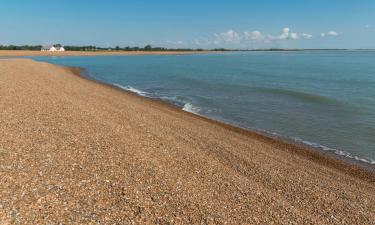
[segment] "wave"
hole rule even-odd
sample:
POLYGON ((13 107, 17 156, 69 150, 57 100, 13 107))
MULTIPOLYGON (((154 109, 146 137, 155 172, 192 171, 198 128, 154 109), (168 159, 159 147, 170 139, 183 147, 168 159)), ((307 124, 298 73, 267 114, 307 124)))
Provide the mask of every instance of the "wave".
POLYGON ((177 95, 175 96, 159 96, 158 98, 173 104, 179 106, 179 107, 183 107, 184 105, 190 101, 190 99, 189 98, 177 95))
POLYGON ((375 165, 375 160, 370 158, 362 158, 354 155, 348 152, 332 148, 312 142, 306 141, 301 140, 302 143, 312 147, 320 149, 324 151, 329 151, 333 152, 337 155, 343 156, 354 160, 359 161, 373 165, 375 165))
MULTIPOLYGON (((188 100, 183 97, 179 96, 167 97, 169 96, 158 96, 160 97, 155 97, 169 102, 171 102, 176 105, 183 105, 182 110, 195 114, 198 114, 201 110, 200 108, 188 102, 185 101, 188 100)), ((122 89, 128 91, 132 92, 144 97, 148 97, 153 98, 151 94, 147 92, 137 89, 129 85, 125 86, 118 84, 113 84, 113 85, 122 89)))
POLYGON ((144 91, 142 91, 133 87, 129 85, 125 86, 123 86, 119 84, 113 84, 113 85, 122 89, 128 91, 135 93, 141 96, 148 97, 149 95, 150 94, 144 91))
POLYGON ((370 158, 366 157, 367 158, 357 156, 345 151, 333 148, 328 147, 314 142, 307 141, 297 137, 293 137, 281 135, 277 133, 263 130, 260 130, 261 133, 264 133, 272 136, 277 137, 288 140, 288 139, 296 143, 299 143, 319 150, 332 152, 337 155, 341 156, 357 161, 365 163, 372 165, 375 165, 375 159, 370 158))
POLYGON ((195 106, 190 103, 186 103, 183 107, 182 110, 186 111, 187 112, 194 113, 192 114, 197 114, 199 113, 201 109, 200 108, 195 106))

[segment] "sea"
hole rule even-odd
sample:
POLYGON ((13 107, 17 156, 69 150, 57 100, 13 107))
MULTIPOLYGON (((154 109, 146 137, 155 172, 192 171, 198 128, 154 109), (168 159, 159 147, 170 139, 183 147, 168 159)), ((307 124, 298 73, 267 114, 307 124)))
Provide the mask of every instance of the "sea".
POLYGON ((215 53, 183 55, 85 56, 55 57, 32 57, 33 59, 59 65, 84 68, 87 78, 113 85, 145 97, 160 99, 175 105, 186 111, 247 129, 285 139, 323 151, 328 151, 341 157, 375 166, 375 51, 342 51, 316 50, 314 51, 264 51, 215 53))

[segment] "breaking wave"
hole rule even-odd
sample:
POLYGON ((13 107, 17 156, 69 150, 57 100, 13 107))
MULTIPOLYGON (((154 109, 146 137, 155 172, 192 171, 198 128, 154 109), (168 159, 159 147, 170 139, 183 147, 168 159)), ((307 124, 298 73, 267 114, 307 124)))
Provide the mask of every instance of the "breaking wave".
POLYGON ((293 141, 294 143, 298 143, 314 148, 312 149, 317 149, 323 151, 328 151, 333 153, 336 155, 345 157, 350 159, 353 160, 365 163, 372 165, 375 165, 375 159, 374 159, 367 157, 361 157, 357 156, 345 151, 333 148, 328 147, 317 143, 304 140, 300 138, 287 136, 281 135, 277 133, 273 132, 265 131, 266 130, 253 129, 259 131, 266 134, 271 135, 271 136, 293 141))
POLYGON ((142 91, 133 87, 129 85, 125 86, 123 86, 119 84, 114 84, 114 86, 121 88, 121 89, 135 93, 141 96, 148 97, 149 95, 150 94, 144 91, 142 91))
POLYGON ((200 108, 195 106, 190 103, 186 103, 183 107, 182 110, 186 111, 187 112, 193 113, 194 114, 198 114, 200 112, 200 108))

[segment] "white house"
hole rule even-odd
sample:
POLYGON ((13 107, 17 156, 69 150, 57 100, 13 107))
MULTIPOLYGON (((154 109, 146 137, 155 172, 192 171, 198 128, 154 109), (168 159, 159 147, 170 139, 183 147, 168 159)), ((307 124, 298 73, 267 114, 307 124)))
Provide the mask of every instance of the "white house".
POLYGON ((57 51, 62 52, 66 50, 62 47, 56 47, 49 45, 51 46, 42 46, 41 51, 46 51, 55 52, 57 51))

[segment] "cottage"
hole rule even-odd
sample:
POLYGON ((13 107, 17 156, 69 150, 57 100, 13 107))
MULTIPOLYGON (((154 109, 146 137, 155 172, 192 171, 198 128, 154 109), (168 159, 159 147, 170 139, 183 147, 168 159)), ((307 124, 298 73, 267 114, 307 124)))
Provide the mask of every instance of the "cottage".
POLYGON ((59 51, 61 52, 66 50, 62 47, 48 46, 42 46, 41 51, 47 51, 54 52, 59 51))

